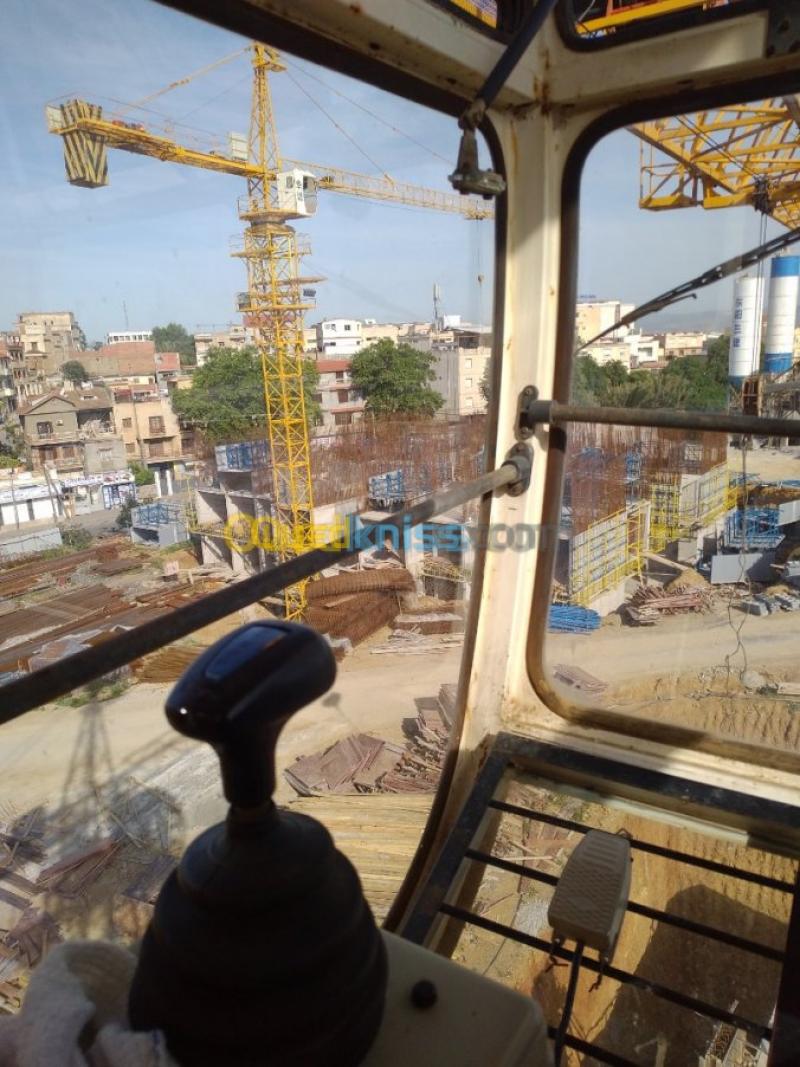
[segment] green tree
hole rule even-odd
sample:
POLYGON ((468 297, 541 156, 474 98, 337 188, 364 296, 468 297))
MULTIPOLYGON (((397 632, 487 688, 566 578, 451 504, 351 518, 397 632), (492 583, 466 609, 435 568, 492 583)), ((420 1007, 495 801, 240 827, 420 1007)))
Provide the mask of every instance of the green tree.
MULTIPOLYGON (((264 426, 266 421, 266 408, 261 360, 256 348, 246 347, 241 349, 217 349, 210 352, 205 364, 194 373, 191 388, 184 390, 176 390, 172 395, 173 410, 185 421, 201 428, 211 441, 234 440, 252 430, 254 425, 264 426)), ((314 395, 319 383, 319 376, 314 360, 304 360, 303 387, 307 420, 311 426, 320 419, 320 406, 314 395)), ((282 402, 279 383, 270 383, 276 393, 275 400, 282 402)))
POLYGON ((579 355, 575 358, 571 389, 571 398, 575 403, 584 404, 599 403, 605 384, 605 376, 602 368, 590 355, 579 355))
POLYGON ((79 385, 83 382, 89 380, 89 375, 82 363, 77 360, 69 360, 63 364, 61 368, 62 374, 65 380, 75 385, 79 385))
POLYGON ((152 469, 140 463, 133 461, 128 464, 129 469, 134 476, 135 486, 141 486, 154 484, 155 480, 155 475, 152 469))
POLYGON ((179 352, 181 366, 192 366, 196 364, 195 340, 182 325, 170 321, 166 326, 152 328, 152 337, 155 344, 156 352, 179 352))
POLYGON ((367 410, 380 417, 399 414, 431 417, 443 406, 443 398, 429 385, 436 377, 433 367, 436 355, 420 351, 407 344, 397 344, 387 339, 382 339, 358 352, 353 358, 351 365, 351 377, 354 385, 365 399, 367 410))

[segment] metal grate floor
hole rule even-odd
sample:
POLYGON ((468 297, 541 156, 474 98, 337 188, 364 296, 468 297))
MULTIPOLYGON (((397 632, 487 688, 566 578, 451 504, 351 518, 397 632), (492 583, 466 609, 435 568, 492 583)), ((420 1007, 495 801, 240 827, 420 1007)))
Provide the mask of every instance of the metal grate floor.
POLYGON ((462 963, 529 992, 540 1002, 553 1035, 559 1023, 574 944, 552 950, 546 908, 565 861, 582 834, 593 828, 631 835, 633 869, 631 894, 616 956, 604 970, 590 952, 582 954, 577 998, 566 1042, 565 1063, 627 1067, 745 1064, 787 1067, 797 1062, 800 946, 800 908, 797 903, 799 811, 793 807, 544 744, 501 733, 482 768, 461 813, 400 933, 411 941, 433 945, 462 963))

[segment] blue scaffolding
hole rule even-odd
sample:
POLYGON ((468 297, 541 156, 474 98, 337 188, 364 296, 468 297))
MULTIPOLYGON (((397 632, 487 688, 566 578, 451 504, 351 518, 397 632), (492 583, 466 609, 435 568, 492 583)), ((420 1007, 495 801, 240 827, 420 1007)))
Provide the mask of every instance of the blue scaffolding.
POLYGON ((738 508, 730 512, 725 518, 725 545, 737 548, 774 548, 782 540, 783 534, 778 524, 780 509, 776 506, 738 508))

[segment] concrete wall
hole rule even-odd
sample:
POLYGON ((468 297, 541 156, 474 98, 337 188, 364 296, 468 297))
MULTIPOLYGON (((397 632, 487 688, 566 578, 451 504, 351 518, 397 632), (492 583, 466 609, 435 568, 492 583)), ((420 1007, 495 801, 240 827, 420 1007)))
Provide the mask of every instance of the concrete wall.
POLYGON ((116 437, 94 440, 89 439, 84 442, 84 470, 86 474, 97 474, 124 469, 127 462, 124 444, 121 438, 116 437))
POLYGON ((6 538, 0 544, 0 560, 10 560, 22 556, 62 547, 61 531, 56 527, 52 527, 14 537, 6 538))

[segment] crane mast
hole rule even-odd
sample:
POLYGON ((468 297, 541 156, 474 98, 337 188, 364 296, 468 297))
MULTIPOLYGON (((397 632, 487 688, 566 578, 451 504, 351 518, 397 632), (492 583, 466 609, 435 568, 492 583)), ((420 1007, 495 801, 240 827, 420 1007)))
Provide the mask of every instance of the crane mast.
MULTIPOLYGON (((169 129, 157 132, 138 123, 105 116, 102 107, 77 98, 45 108, 49 131, 61 136, 68 182, 92 189, 108 184, 107 148, 114 148, 167 161, 242 177, 247 181, 247 194, 238 201, 239 217, 245 225, 243 237, 236 242, 231 254, 245 262, 248 290, 238 296, 238 308, 253 333, 261 363, 272 480, 271 541, 279 559, 285 560, 314 547, 313 502, 309 440, 304 389, 304 312, 314 306, 303 299, 303 279, 299 272, 299 258, 310 250, 307 242, 300 241, 290 222, 315 212, 317 188, 361 198, 457 214, 474 221, 494 217, 493 206, 479 200, 319 164, 302 163, 281 157, 268 76, 286 69, 275 49, 255 42, 251 48, 253 75, 249 136, 234 146, 234 134, 227 152, 201 145, 178 143, 169 129)), ((285 591, 286 617, 300 617, 305 605, 305 582, 285 591)), ((236 53, 196 73, 201 74, 235 57, 236 53)), ((171 84, 168 89, 189 82, 194 75, 171 84)))
MULTIPOLYGON (((275 177, 282 167, 268 77, 269 72, 285 69, 274 50, 258 43, 253 46, 254 79, 248 149, 249 162, 257 164, 258 173, 247 176, 247 197, 239 202, 239 216, 246 225, 242 248, 233 254, 245 261, 249 288, 238 306, 253 331, 262 369, 273 484, 272 538, 281 559, 288 558, 314 547, 313 501, 308 430, 303 383, 304 371, 304 313, 311 305, 303 303, 298 266, 300 253, 296 232, 289 223, 301 214, 281 205, 275 177)), ((288 619, 301 615, 304 605, 304 585, 295 585, 285 592, 285 608, 288 619)))

